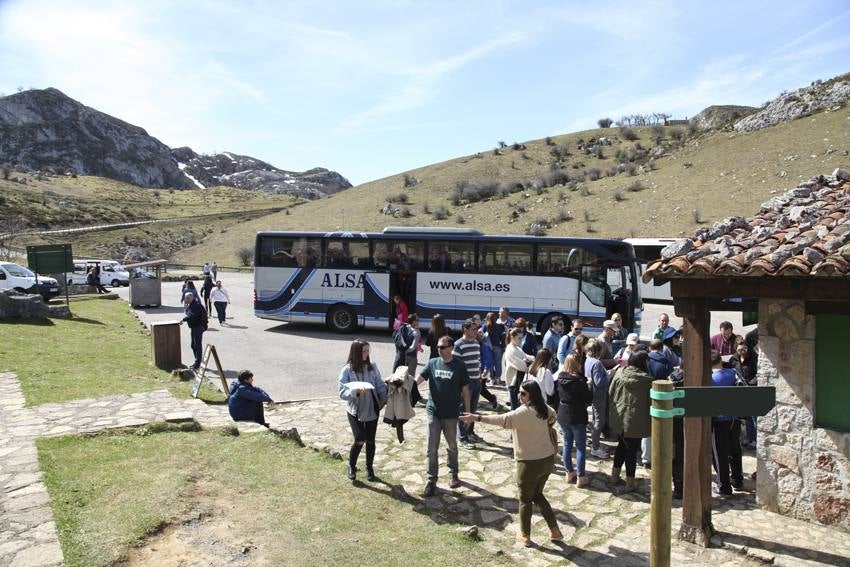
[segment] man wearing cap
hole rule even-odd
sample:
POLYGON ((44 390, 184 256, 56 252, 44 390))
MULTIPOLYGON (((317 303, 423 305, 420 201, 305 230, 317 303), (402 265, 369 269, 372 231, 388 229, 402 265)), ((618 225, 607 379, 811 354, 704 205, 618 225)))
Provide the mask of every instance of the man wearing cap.
POLYGON ((603 324, 603 330, 597 338, 602 349, 599 358, 606 370, 614 367, 616 363, 613 357, 613 340, 618 328, 616 324, 613 320, 605 320, 603 324))

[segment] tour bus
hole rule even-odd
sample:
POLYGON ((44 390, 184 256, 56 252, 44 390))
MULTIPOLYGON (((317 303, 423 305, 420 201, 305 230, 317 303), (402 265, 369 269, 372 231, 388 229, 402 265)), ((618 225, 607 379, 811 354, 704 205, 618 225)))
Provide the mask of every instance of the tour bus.
MULTIPOLYGON (((672 243, 676 242, 676 238, 629 238, 624 241, 631 244, 639 264, 639 274, 642 275, 649 263, 660 258, 662 249, 672 243)), ((662 285, 658 286, 651 282, 647 284, 640 282, 640 291, 643 301, 647 303, 668 304, 673 303, 670 291, 670 286, 669 282, 662 285)))
POLYGON ((386 227, 382 233, 344 232, 258 232, 255 247, 255 316, 289 322, 323 321, 334 332, 351 332, 359 327, 391 329, 396 312, 392 298, 398 294, 408 306, 410 313, 418 313, 423 328, 428 328, 432 315, 440 313, 455 330, 471 315, 498 311, 500 306, 509 306, 512 317, 525 317, 538 332, 546 332, 554 315, 583 319, 586 332, 601 330, 603 321, 617 311, 630 331, 639 332, 642 307, 638 284, 638 269, 632 246, 619 240, 520 236, 490 236, 471 228, 386 227))

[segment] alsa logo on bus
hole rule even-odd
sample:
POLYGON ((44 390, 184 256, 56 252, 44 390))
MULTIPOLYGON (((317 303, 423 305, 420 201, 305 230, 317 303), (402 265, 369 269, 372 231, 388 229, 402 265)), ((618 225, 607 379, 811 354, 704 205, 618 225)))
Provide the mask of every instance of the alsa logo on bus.
POLYGON ((364 274, 357 275, 352 273, 347 274, 335 273, 326 273, 323 278, 321 287, 348 288, 364 288, 364 274))

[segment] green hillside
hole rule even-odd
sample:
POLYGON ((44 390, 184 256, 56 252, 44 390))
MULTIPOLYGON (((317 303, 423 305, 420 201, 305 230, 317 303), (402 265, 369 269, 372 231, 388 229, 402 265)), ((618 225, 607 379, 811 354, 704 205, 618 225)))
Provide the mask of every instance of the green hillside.
MULTIPOLYGON (((120 258, 126 248, 147 248, 151 253, 194 265, 213 258, 223 265, 238 265, 236 249, 251 245, 258 230, 379 230, 388 225, 476 227, 490 234, 526 234, 530 229, 544 234, 622 238, 632 236, 681 236, 690 234, 699 226, 728 216, 753 214, 761 203, 812 176, 850 165, 850 107, 846 106, 749 133, 725 131, 691 132, 684 126, 630 128, 637 139, 618 128, 594 129, 489 150, 372 181, 321 200, 305 202, 288 197, 227 188, 182 191, 152 190, 104 179, 52 177, 36 181, 30 174, 27 186, 0 179, 0 223, 15 217, 25 217, 28 229, 172 218, 169 222, 73 236, 78 253, 120 258), (400 214, 393 216, 381 212, 391 199, 400 214), (609 138, 612 144, 598 146, 599 137, 609 138), (477 201, 481 193, 493 195, 477 201), (458 197, 458 186, 466 188, 458 197)), ((17 244, 67 241, 68 235, 23 238, 17 244)))
MULTIPOLYGON (((623 238, 633 236, 677 236, 690 234, 702 224, 733 215, 749 215, 756 211, 761 203, 812 176, 850 165, 850 106, 748 133, 721 131, 688 135, 681 143, 670 139, 676 127, 666 126, 660 146, 651 140, 652 127, 631 128, 640 137, 636 142, 651 152, 666 146, 665 156, 654 159, 652 171, 645 160, 633 176, 625 171, 614 176, 540 189, 532 188, 479 202, 452 204, 451 195, 458 181, 525 183, 551 171, 552 147, 544 139, 525 142, 526 150, 503 149, 500 156, 489 150, 370 182, 322 200, 305 203, 290 213, 273 214, 236 226, 226 235, 211 235, 201 248, 188 249, 177 256, 196 261, 209 254, 202 247, 220 248, 238 242, 249 244, 257 230, 379 230, 388 225, 477 227, 490 234, 523 234, 537 219, 551 223, 545 234, 623 238), (394 206, 408 208, 412 216, 403 218, 380 213, 388 198, 405 192, 408 202, 394 206), (448 218, 436 221, 434 211, 439 207, 447 208, 448 218), (419 184, 405 190, 405 175, 415 177, 419 184), (628 190, 637 181, 640 191, 628 190)), ((552 138, 559 147, 568 144, 572 155, 565 160, 564 171, 571 174, 598 168, 603 173, 617 165, 616 153, 634 148, 635 141, 625 141, 617 127, 584 131, 552 138), (580 139, 586 140, 608 135, 614 143, 602 148, 603 159, 584 155, 577 148, 580 139)))

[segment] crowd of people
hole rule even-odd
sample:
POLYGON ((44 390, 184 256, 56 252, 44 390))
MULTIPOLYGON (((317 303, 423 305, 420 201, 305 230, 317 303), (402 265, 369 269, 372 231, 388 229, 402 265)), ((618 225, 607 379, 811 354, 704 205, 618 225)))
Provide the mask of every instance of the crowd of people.
MULTIPOLYGON (((403 427, 415 414, 415 408, 422 398, 417 387, 427 381, 429 394, 425 401, 427 446, 426 482, 421 495, 426 498, 437 494, 440 444, 445 441, 450 489, 461 487, 459 448, 472 449, 485 441, 476 429, 482 424, 511 430, 521 525, 516 539, 523 545, 531 545, 531 513, 535 505, 547 523, 551 542, 563 539, 554 513, 543 491, 559 456, 569 484, 584 490, 588 485, 587 456, 601 461, 613 457, 609 481, 618 493, 637 490, 636 470, 639 464, 650 467, 649 454, 651 427, 649 391, 654 380, 668 378, 681 385, 683 356, 680 331, 669 326, 669 317, 663 313, 648 345, 641 344, 639 335, 626 332, 618 315, 604 322, 599 336, 586 337, 581 318, 567 322, 555 316, 539 344, 522 318, 513 319, 505 306, 499 312, 468 318, 456 335, 439 314, 433 318, 429 332, 423 337, 416 313, 408 313, 392 334, 396 349, 392 375, 385 379, 370 355, 369 342, 354 339, 338 380, 339 397, 347 402, 347 416, 352 435, 346 474, 351 481, 357 481, 359 455, 366 446, 366 480, 378 479, 374 466, 377 427, 383 410, 383 421, 395 429, 399 444, 405 442, 403 427), (487 386, 504 386, 508 391, 509 411, 504 411, 487 386), (479 414, 479 399, 493 397, 494 414, 479 414), (430 356, 420 368, 418 355, 428 347, 430 356), (602 438, 617 442, 611 455, 602 438)), ((754 384, 757 362, 753 354, 758 331, 736 337, 729 322, 722 322, 719 333, 712 338, 712 382, 719 387, 754 384)), ((736 416, 713 417, 713 455, 717 493, 727 495, 743 485, 741 423, 750 419, 736 416)), ((242 373, 231 389, 245 419, 264 423, 263 412, 255 410, 269 395, 242 379, 242 373)), ((682 498, 683 437, 682 418, 674 419, 673 498, 682 498)), ((192 292, 185 292, 186 301, 197 302, 192 292)))

